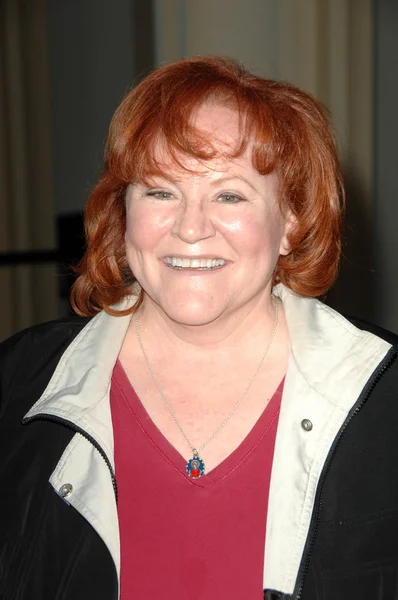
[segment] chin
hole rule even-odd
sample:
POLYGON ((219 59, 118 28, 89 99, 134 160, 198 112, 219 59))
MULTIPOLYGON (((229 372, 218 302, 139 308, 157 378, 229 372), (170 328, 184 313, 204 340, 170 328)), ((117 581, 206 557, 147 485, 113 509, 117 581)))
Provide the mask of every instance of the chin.
POLYGON ((170 319, 182 325, 191 326, 195 326, 206 325, 218 319, 217 318, 222 316, 223 312, 221 308, 217 309, 216 307, 210 307, 205 303, 186 303, 185 305, 179 306, 164 306, 160 305, 160 307, 167 316, 170 319))

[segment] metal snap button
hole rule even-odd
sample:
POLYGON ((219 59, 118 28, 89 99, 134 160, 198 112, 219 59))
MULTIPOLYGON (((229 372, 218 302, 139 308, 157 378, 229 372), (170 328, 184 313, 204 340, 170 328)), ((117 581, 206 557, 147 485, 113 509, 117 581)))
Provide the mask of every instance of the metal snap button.
POLYGON ((313 425, 311 421, 308 419, 303 419, 301 423, 301 426, 304 431, 308 432, 312 430, 313 429, 313 425))
POLYGON ((64 484, 60 487, 58 492, 61 497, 64 498, 68 496, 72 491, 73 490, 73 486, 69 483, 65 483, 67 484, 64 484))

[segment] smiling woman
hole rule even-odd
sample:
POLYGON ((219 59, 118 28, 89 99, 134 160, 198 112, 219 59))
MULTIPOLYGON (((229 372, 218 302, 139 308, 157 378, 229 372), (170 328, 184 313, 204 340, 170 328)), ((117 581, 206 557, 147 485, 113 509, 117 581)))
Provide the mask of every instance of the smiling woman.
POLYGON ((396 336, 364 324, 357 326, 315 299, 333 284, 338 269, 344 191, 333 135, 326 111, 314 98, 289 84, 263 80, 226 59, 197 57, 179 61, 155 71, 127 95, 111 122, 103 174, 88 201, 86 211, 87 248, 72 295, 72 304, 81 318, 42 325, 13 337, 0 347, 0 446, 7 460, 0 464, 1 489, 9 490, 0 499, 0 597, 48 600, 61 598, 113 600, 139 598, 189 599, 346 600, 365 598, 397 599, 398 476, 396 463, 398 418, 396 336))

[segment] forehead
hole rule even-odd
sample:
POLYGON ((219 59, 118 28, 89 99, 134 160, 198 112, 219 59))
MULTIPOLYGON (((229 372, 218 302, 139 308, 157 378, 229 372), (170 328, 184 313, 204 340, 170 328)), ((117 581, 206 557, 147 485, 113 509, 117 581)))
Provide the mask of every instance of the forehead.
POLYGON ((205 103, 198 107, 191 117, 191 125, 207 137, 213 146, 218 146, 221 151, 234 151, 241 141, 242 136, 243 124, 238 112, 229 106, 216 103, 205 103))
POLYGON ((216 171, 228 173, 237 170, 244 170, 255 171, 252 162, 252 151, 253 145, 250 141, 245 144, 242 152, 242 139, 243 131, 242 120, 237 112, 230 107, 212 103, 208 103, 199 107, 192 116, 190 124, 193 129, 191 154, 176 151, 168 146, 167 140, 161 137, 157 138, 152 147, 152 153, 161 174, 171 174, 183 176, 189 174, 206 175, 216 171), (203 154, 209 158, 202 158, 199 154, 203 154))

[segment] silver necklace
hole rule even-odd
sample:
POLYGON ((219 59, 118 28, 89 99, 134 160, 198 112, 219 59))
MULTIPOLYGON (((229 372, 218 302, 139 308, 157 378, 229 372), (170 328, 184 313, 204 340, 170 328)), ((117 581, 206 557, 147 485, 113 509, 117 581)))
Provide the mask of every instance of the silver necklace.
POLYGON ((160 395, 172 419, 189 446, 192 452, 192 457, 187 461, 186 468, 186 472, 189 477, 195 479, 202 476, 205 472, 205 465, 199 454, 223 429, 234 415, 241 404, 247 395, 263 364, 272 342, 277 328, 279 315, 278 304, 274 301, 275 313, 273 328, 269 340, 254 372, 242 394, 229 413, 206 441, 197 449, 192 444, 180 424, 172 407, 163 392, 152 368, 142 342, 139 325, 140 308, 134 320, 137 339, 144 358, 151 376, 160 395))

